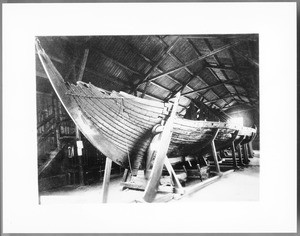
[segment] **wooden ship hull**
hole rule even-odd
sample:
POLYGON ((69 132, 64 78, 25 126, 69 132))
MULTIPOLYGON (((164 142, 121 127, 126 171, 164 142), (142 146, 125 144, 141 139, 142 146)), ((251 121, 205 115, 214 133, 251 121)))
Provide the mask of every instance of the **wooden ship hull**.
MULTIPOLYGON (((65 82, 64 80, 40 45, 37 44, 38 55, 49 79, 53 87, 61 102, 78 128, 82 133, 97 149, 114 162, 123 167, 131 170, 134 175, 140 169, 145 169, 147 165, 147 157, 150 145, 157 132, 162 129, 164 122, 169 118, 173 106, 175 102, 171 102, 166 103, 139 98, 123 92, 109 92, 86 83, 80 82, 76 85, 65 82)), ((236 145, 240 143, 244 144, 254 139, 256 133, 256 129, 245 127, 223 122, 214 122, 194 120, 189 120, 175 116, 174 118, 170 143, 167 143, 167 155, 169 158, 176 157, 182 157, 190 155, 205 155, 211 152, 211 141, 214 140, 216 151, 231 147, 232 143, 236 145)))

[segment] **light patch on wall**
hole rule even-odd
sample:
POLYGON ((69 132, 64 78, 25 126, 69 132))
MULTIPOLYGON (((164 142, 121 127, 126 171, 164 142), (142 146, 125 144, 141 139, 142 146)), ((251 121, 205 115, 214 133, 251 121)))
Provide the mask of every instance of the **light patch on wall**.
POLYGON ((244 117, 232 117, 229 121, 229 123, 231 123, 235 125, 242 126, 243 126, 244 121, 243 118, 244 117))

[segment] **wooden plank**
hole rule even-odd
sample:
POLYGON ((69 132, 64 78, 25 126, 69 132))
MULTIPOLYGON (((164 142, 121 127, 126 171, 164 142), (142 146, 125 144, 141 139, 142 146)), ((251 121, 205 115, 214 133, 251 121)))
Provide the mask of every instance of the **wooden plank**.
POLYGON ((174 102, 170 116, 166 122, 164 129, 162 133, 160 133, 160 137, 159 146, 155 154, 153 154, 157 157, 155 158, 150 177, 145 190, 143 198, 146 202, 151 202, 154 200, 161 175, 165 158, 171 139, 173 127, 173 125, 175 118, 180 96, 180 93, 178 93, 174 102))
POLYGON ((102 203, 107 203, 108 194, 109 188, 109 184, 111 172, 112 160, 110 158, 106 158, 105 170, 103 182, 102 193, 102 203))

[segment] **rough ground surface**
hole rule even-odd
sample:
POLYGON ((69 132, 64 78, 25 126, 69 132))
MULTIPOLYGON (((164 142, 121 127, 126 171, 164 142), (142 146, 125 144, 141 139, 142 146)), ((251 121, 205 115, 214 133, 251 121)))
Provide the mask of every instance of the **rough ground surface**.
MULTIPOLYGON (((259 154, 256 150, 255 155, 248 167, 242 169, 225 176, 216 182, 190 195, 186 195, 179 200, 173 200, 170 202, 188 202, 211 201, 259 201, 259 154)), ((75 187, 73 186, 67 186, 58 190, 54 190, 42 193, 40 199, 41 204, 62 204, 85 203, 89 204, 92 203, 101 203, 101 183, 92 185, 75 187)), ((111 179, 108 199, 108 203, 131 203, 143 196, 143 192, 141 191, 128 190, 122 191, 120 185, 121 177, 111 179)))

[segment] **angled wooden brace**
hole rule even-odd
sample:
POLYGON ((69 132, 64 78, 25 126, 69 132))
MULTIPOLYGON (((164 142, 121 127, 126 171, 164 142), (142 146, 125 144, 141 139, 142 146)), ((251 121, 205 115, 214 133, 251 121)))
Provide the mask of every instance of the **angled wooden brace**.
POLYGON ((242 166, 244 166, 243 159, 242 155, 241 144, 245 138, 245 136, 241 136, 243 137, 237 142, 236 146, 238 151, 239 157, 239 164, 242 166))
POLYGON ((168 172, 171 177, 174 184, 176 193, 183 194, 184 194, 184 189, 181 184, 171 164, 167 156, 165 156, 164 164, 168 172))
POLYGON ((237 136, 238 136, 239 130, 236 130, 233 135, 231 141, 232 145, 231 143, 232 154, 233 162, 233 167, 236 168, 237 168, 236 153, 235 146, 234 142, 237 136))
POLYGON ((252 143, 255 138, 257 134, 257 128, 254 124, 254 127, 256 131, 255 133, 253 132, 250 139, 249 143, 246 145, 248 145, 248 149, 249 157, 251 158, 255 157, 253 155, 253 150, 252 143))
POLYGON ((171 139, 173 127, 173 125, 175 118, 180 96, 180 92, 176 96, 170 115, 164 126, 163 130, 159 135, 159 137, 157 141, 159 145, 157 145, 157 150, 153 152, 154 153, 150 156, 156 157, 155 158, 149 179, 146 186, 144 193, 143 199, 147 202, 152 202, 154 199, 156 195, 157 190, 161 176, 163 167, 165 160, 166 155, 168 150, 171 139))
POLYGON ((212 154, 213 156, 216 168, 216 171, 219 176, 221 174, 220 167, 218 162, 216 150, 215 143, 214 141, 217 136, 217 135, 219 131, 218 127, 213 134, 211 141, 212 154))

